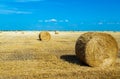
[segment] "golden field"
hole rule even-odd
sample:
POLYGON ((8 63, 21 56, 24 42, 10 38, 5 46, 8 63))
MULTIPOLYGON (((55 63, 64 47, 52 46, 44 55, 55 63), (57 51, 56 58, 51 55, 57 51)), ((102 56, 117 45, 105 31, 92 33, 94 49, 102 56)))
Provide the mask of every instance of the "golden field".
POLYGON ((104 68, 95 67, 95 68, 87 66, 83 64, 76 58, 75 51, 75 44, 78 37, 85 32, 59 32, 59 34, 55 34, 54 32, 50 32, 51 36, 52 37, 50 41, 46 42, 44 41, 40 41, 38 36, 40 32, 38 31, 27 31, 29 32, 21 31, 16 32, 14 31, 8 32, 2 31, 4 32, 0 32, 0 79, 120 79, 120 32, 104 32, 110 34, 117 40, 119 48, 119 52, 118 57, 116 61, 116 63, 114 67, 110 67, 104 68))

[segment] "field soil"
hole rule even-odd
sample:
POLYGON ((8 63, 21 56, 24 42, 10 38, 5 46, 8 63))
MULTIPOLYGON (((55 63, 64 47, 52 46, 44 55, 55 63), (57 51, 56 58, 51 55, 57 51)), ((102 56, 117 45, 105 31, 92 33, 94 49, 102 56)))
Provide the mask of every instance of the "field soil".
POLYGON ((115 38, 118 43, 119 49, 118 58, 117 58, 115 66, 111 67, 103 68, 95 67, 90 67, 80 62, 79 59, 76 58, 75 51, 75 44, 78 37, 85 32, 59 32, 59 34, 55 34, 55 32, 50 32, 51 36, 51 40, 47 42, 43 41, 40 41, 38 36, 40 32, 41 31, 27 31, 29 32, 21 31, 15 31, 7 32, 4 31, 0 32, 0 79, 120 79, 120 32, 104 32, 110 34, 115 38))

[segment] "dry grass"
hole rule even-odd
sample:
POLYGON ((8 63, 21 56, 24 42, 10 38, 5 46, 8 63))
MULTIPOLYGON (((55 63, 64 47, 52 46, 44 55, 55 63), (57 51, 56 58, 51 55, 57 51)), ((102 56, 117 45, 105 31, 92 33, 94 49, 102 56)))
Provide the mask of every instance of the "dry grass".
MULTIPOLYGON (((0 37, 0 79, 119 79, 120 77, 120 58, 117 59, 115 67, 103 68, 95 68, 89 67, 83 64, 76 58, 75 53, 75 43, 80 34, 83 34, 83 32, 60 32, 60 34, 59 35, 55 35, 54 32, 50 32, 52 38, 50 41, 46 42, 40 42, 38 36, 39 32, 24 32, 24 34, 22 34, 19 32, 17 32, 17 34, 14 32, 3 32, 1 36, 0 37)), ((120 45, 120 36, 119 38, 120 33, 109 33, 111 34, 115 37, 119 45, 120 45)))

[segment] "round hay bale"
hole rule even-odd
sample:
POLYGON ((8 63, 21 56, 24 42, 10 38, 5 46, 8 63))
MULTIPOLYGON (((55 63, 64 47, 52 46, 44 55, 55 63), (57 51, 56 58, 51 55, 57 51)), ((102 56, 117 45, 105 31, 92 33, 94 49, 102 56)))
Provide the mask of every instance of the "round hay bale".
POLYGON ((101 33, 90 32, 83 34, 77 39, 75 47, 75 52, 77 56, 80 60, 81 61, 84 63, 85 63, 90 66, 95 67, 106 67, 114 65, 117 57, 118 51, 118 46, 116 41, 110 34, 102 33, 101 33))
POLYGON ((21 32, 21 34, 24 34, 24 32, 21 32))
POLYGON ((39 39, 42 41, 49 41, 51 38, 51 36, 49 32, 41 32, 39 35, 39 39))
POLYGON ((55 34, 59 34, 56 30, 55 33, 55 34))

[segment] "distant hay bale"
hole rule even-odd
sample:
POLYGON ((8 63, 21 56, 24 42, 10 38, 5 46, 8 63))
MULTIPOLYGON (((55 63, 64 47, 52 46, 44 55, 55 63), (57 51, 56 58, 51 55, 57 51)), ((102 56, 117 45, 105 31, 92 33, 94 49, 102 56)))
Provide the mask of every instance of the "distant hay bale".
POLYGON ((24 32, 21 32, 21 34, 24 34, 24 32))
POLYGON ((59 32, 55 31, 55 34, 59 34, 59 32))
POLYGON ((39 39, 42 41, 49 41, 51 38, 51 36, 49 32, 41 32, 39 35, 39 39))
POLYGON ((15 33, 18 33, 18 31, 15 31, 15 33))
POLYGON ((76 42, 75 48, 75 52, 77 56, 80 60, 81 61, 89 65, 89 66, 96 67, 106 67, 114 65, 117 57, 118 51, 118 46, 116 40, 109 34, 103 33, 87 32, 89 33, 82 34, 78 39, 76 42))

